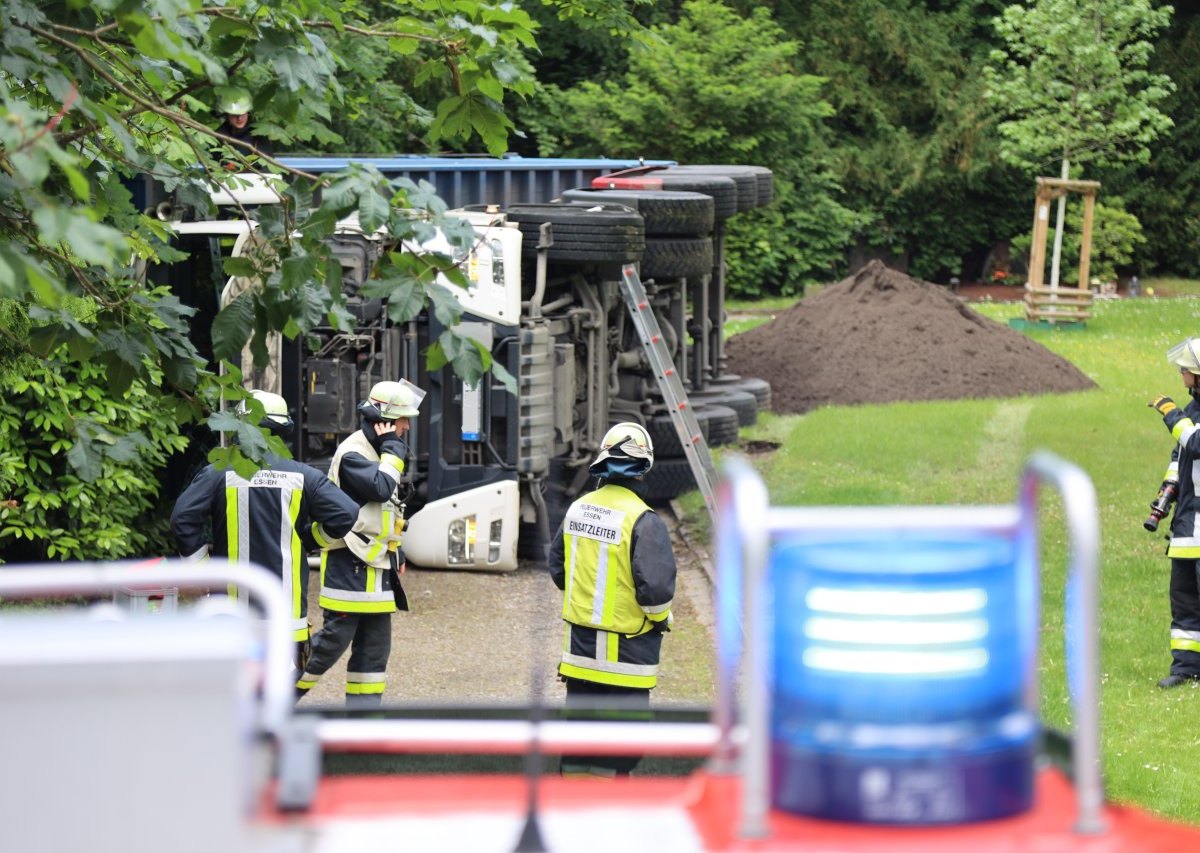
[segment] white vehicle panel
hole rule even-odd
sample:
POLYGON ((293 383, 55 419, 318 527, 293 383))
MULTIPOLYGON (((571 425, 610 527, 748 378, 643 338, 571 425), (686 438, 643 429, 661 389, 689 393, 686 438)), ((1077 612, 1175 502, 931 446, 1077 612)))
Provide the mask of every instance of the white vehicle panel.
POLYGON ((407 558, 421 566, 457 569, 481 569, 497 571, 509 571, 517 568, 517 537, 519 518, 519 487, 517 481, 503 481, 473 489, 429 503, 410 517, 402 546, 407 558), (473 556, 470 562, 452 562, 450 558, 449 536, 453 522, 473 517, 473 556), (489 539, 493 522, 500 521, 500 533, 495 559, 490 559, 492 548, 489 539))

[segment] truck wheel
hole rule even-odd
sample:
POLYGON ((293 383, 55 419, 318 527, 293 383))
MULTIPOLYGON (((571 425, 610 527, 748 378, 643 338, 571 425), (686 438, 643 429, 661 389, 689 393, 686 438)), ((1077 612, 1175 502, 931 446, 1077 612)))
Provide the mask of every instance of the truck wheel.
POLYGON ((724 374, 710 381, 708 387, 718 389, 731 388, 741 391, 751 393, 756 399, 757 407, 759 411, 771 409, 771 388, 769 383, 764 379, 753 377, 743 377, 733 374, 724 374))
MULTIPOLYGON (((713 428, 716 424, 716 434, 722 437, 721 443, 730 443, 737 440, 738 425, 736 412, 721 406, 696 405, 691 408, 706 443, 712 446, 713 428)), ((670 414, 662 414, 651 418, 647 422, 647 429, 653 442, 656 455, 673 456, 684 456, 685 452, 676 431, 670 414)))
POLYGON ((620 204, 530 204, 511 204, 504 211, 509 221, 516 222, 523 235, 522 255, 527 258, 536 258, 541 224, 551 223, 554 242, 548 251, 548 258, 562 261, 631 263, 640 260, 644 252, 644 223, 637 211, 620 204))
POLYGON ((669 238, 652 236, 645 239, 645 250, 639 272, 644 279, 694 279, 711 274, 714 264, 714 250, 712 237, 673 237, 669 238))
POLYGON ((756 208, 758 204, 758 188, 756 176, 751 172, 735 167, 726 167, 698 165, 694 166, 679 166, 671 167, 670 171, 680 172, 697 175, 721 175, 732 179, 736 186, 736 212, 742 212, 756 208))
POLYGON ((733 177, 738 186, 738 211, 767 206, 773 200, 773 172, 765 167, 743 165, 689 164, 672 167, 672 171, 690 172, 697 174, 714 174, 733 177))
POLYGON ((687 491, 696 488, 689 461, 686 457, 669 457, 661 458, 656 454, 654 465, 644 477, 645 499, 650 503, 668 501, 687 491))
POLYGON ((708 388, 698 392, 689 392, 689 398, 695 403, 713 404, 730 408, 736 412, 740 426, 754 425, 757 418, 757 403, 754 395, 734 388, 708 388))
POLYGON ((620 203, 636 209, 644 219, 646 235, 708 235, 714 230, 714 203, 712 197, 701 193, 658 190, 602 190, 574 189, 565 191, 561 197, 566 201, 593 203, 620 203))
POLYGON ((731 408, 721 405, 693 400, 693 410, 699 420, 703 420, 707 426, 708 431, 707 440, 709 446, 719 446, 738 442, 739 418, 738 413, 731 408))
MULTIPOLYGON (((711 196, 714 202, 714 218, 719 221, 726 219, 737 213, 738 204, 737 187, 733 180, 722 175, 681 172, 666 170, 654 170, 638 177, 623 179, 627 187, 649 190, 659 190, 696 192, 711 196)), ((603 189, 603 177, 594 182, 594 189, 603 189)))

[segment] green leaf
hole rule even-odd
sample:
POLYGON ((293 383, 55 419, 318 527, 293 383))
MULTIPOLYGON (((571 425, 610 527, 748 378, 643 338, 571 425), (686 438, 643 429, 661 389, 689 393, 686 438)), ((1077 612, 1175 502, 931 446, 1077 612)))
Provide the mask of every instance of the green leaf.
POLYGON ((438 284, 431 284, 426 289, 430 303, 439 322, 446 326, 455 326, 461 318, 462 312, 462 305, 448 288, 438 284))
POLYGON ((26 281, 24 271, 25 265, 20 257, 7 246, 0 243, 0 297, 19 299, 23 294, 26 281))
POLYGON ((89 483, 93 482, 99 478, 102 472, 102 455, 90 436, 82 430, 78 430, 75 441, 67 452, 66 456, 68 462, 82 481, 89 483))
POLYGON ((226 275, 232 277, 252 277, 256 275, 257 271, 252 260, 244 256, 224 258, 222 265, 223 269, 226 275))
POLYGON ((517 397, 517 387, 516 380, 508 370, 498 361, 493 358, 490 368, 492 373, 510 395, 517 397))
POLYGON ((254 327, 254 301, 251 293, 243 292, 221 310, 213 321, 212 330, 213 352, 216 359, 233 362, 240 360, 241 351, 249 338, 254 327))
POLYGON ((369 187, 360 195, 358 208, 360 225, 365 234, 371 234, 387 223, 391 212, 389 202, 373 187, 369 187))
POLYGON ((447 329, 439 337, 438 341, 445 357, 448 358, 455 374, 461 378, 466 385, 474 385, 480 381, 486 369, 484 361, 485 355, 490 362, 490 356, 481 343, 460 333, 455 329, 447 329))
POLYGON ((125 361, 115 353, 106 353, 100 357, 105 366, 105 372, 109 387, 115 397, 120 398, 129 390, 136 375, 136 368, 125 361))

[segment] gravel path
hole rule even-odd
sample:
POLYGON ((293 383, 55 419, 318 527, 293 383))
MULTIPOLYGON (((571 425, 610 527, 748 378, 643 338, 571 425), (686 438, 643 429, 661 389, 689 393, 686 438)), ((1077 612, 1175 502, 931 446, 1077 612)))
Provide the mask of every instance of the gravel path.
MULTIPOLYGON (((535 675, 545 702, 558 705, 566 696, 555 672, 562 641, 561 596, 542 566, 524 564, 509 574, 440 570, 412 570, 403 579, 412 610, 393 615, 393 644, 389 662, 386 704, 528 704, 535 675)), ((656 706, 711 704, 713 693, 710 575, 703 550, 691 547, 672 510, 659 510, 672 529, 679 572, 674 607, 675 625, 664 641, 658 688, 653 692, 656 706)), ((346 654, 301 703, 301 707, 343 704, 346 654)), ((310 610, 315 628, 320 625, 321 611, 317 603, 317 580, 315 571, 310 586, 310 610)))

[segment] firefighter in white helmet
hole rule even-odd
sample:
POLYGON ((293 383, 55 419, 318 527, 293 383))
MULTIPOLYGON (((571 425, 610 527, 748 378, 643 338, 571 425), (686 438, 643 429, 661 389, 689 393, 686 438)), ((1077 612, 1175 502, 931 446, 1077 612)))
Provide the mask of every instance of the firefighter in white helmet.
POLYGON ((407 448, 403 440, 423 394, 406 381, 382 381, 373 386, 367 399, 358 406, 362 427, 338 446, 329 469, 329 477, 360 505, 354 529, 342 539, 328 544, 322 554, 320 602, 325 620, 313 640, 312 656, 297 683, 297 694, 303 696, 350 647, 345 687, 347 708, 374 707, 382 703, 391 641, 391 613, 409 608, 400 580, 406 568, 400 539, 404 526, 403 507, 394 495, 405 468, 407 448))
MULTIPOLYGON (((318 470, 304 463, 269 454, 263 467, 247 480, 231 470, 221 470, 210 464, 203 468, 178 498, 169 523, 181 554, 190 559, 202 559, 211 553, 235 563, 255 563, 279 574, 291 609, 293 637, 297 644, 297 668, 303 670, 309 647, 306 592, 308 575, 307 551, 348 534, 358 515, 358 505, 318 470), (281 539, 280 529, 288 531, 281 539)), ((285 400, 277 394, 256 390, 250 393, 264 412, 258 425, 285 439, 294 427, 285 400)), ((244 400, 238 407, 238 416, 248 418, 253 410, 244 400)))
POLYGON ((1175 492, 1175 510, 1171 521, 1167 556, 1171 559, 1170 596, 1171 618, 1170 644, 1172 659, 1169 675, 1158 682, 1160 688, 1167 689, 1200 679, 1200 532, 1196 527, 1200 506, 1194 474, 1200 458, 1200 373, 1200 338, 1188 338, 1167 351, 1168 361, 1179 370, 1182 381, 1191 398, 1181 410, 1170 397, 1159 396, 1147 404, 1160 413, 1175 442, 1160 494, 1168 496, 1164 504, 1169 505, 1171 491, 1175 492))
MULTIPOLYGON (((548 568, 555 585, 564 592, 562 612, 566 632, 559 672, 565 682, 569 704, 605 701, 636 709, 648 708, 650 691, 656 684, 663 633, 669 630, 676 575, 676 565, 667 526, 645 502, 642 478, 654 464, 653 444, 644 426, 627 421, 611 428, 603 438, 600 450, 590 469, 600 480, 599 487, 572 503, 551 545, 548 568)), ((562 774, 610 777, 628 774, 638 762, 637 756, 562 756, 562 774)))

